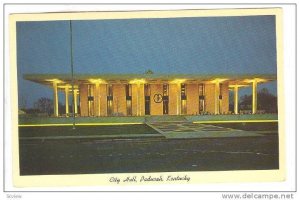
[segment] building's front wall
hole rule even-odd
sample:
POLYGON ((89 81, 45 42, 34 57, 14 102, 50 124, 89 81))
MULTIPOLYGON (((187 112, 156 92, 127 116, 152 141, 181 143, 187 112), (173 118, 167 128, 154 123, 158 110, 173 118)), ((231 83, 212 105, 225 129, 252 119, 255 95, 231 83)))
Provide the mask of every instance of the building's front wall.
POLYGON ((125 85, 123 84, 113 84, 113 112, 117 114, 118 115, 124 116, 127 115, 126 108, 126 100, 125 85))
POLYGON ((144 88, 144 84, 133 84, 131 85, 132 91, 132 116, 140 116, 145 115, 145 105, 144 88))
POLYGON ((163 105, 162 101, 161 103, 155 103, 154 100, 154 95, 157 94, 162 94, 163 92, 163 85, 161 84, 151 84, 150 87, 151 92, 150 101, 150 115, 162 115, 163 113, 163 105))
MULTIPOLYGON (((94 85, 92 84, 94 100, 90 105, 93 108, 89 108, 88 93, 88 84, 81 84, 79 88, 80 102, 80 116, 107 116, 107 84, 94 85)), ((145 115, 145 103, 144 84, 131 84, 131 102, 132 116, 141 116, 145 115)), ((126 84, 113 84, 113 115, 123 116, 127 116, 126 88, 126 84)), ((187 106, 187 115, 195 115, 199 114, 199 84, 186 84, 187 106)), ((180 84, 169 84, 169 111, 168 115, 176 115, 180 114, 181 103, 180 96, 180 84)), ((163 115, 163 102, 158 103, 154 102, 154 95, 159 94, 163 95, 163 84, 150 84, 150 89, 151 93, 150 98, 150 115, 163 115)), ((212 114, 215 114, 215 103, 216 99, 215 88, 216 87, 214 83, 207 83, 205 86, 205 112, 212 114)), ((229 109, 229 94, 228 83, 223 83, 221 89, 220 94, 222 94, 222 99, 220 100, 220 114, 228 113, 229 109)))
POLYGON ((99 88, 100 92, 100 116, 107 116, 107 85, 105 84, 100 84, 99 88))
POLYGON ((205 84, 205 111, 209 113, 214 114, 215 110, 215 85, 213 84, 205 84))
POLYGON ((222 105, 220 114, 227 114, 229 110, 229 90, 228 83, 224 83, 223 85, 222 83, 222 92, 221 90, 222 98, 222 105))
POLYGON ((169 115, 177 115, 177 105, 179 92, 178 89, 178 84, 169 84, 169 115))
POLYGON ((88 85, 84 84, 81 84, 79 87, 80 103, 80 115, 83 116, 89 116, 88 113, 88 85))
POLYGON ((94 94, 94 116, 100 116, 100 85, 98 84, 94 85, 93 84, 94 94))
POLYGON ((138 105, 139 97, 137 94, 138 94, 138 85, 136 84, 132 84, 131 88, 132 86, 132 114, 133 116, 137 116, 138 114, 138 109, 139 103, 138 105))
POLYGON ((187 92, 187 114, 190 115, 194 115, 199 114, 199 99, 198 84, 187 84, 186 88, 187 92))
POLYGON ((144 84, 142 84, 138 87, 140 88, 140 93, 139 97, 140 95, 139 101, 140 99, 140 103, 139 106, 140 104, 139 110, 140 108, 140 114, 141 116, 145 115, 145 97, 144 88, 144 84))

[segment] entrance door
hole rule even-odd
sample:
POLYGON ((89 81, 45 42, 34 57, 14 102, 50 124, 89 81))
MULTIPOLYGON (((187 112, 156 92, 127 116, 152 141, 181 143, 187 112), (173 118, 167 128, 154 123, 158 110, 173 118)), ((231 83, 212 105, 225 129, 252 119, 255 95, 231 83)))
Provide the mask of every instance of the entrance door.
POLYGON ((169 113, 169 102, 168 97, 165 97, 164 95, 163 100, 163 113, 164 115, 168 115, 169 113))
POLYGON ((145 115, 150 115, 150 96, 145 96, 145 115))
POLYGON ((145 84, 144 87, 145 103, 145 115, 150 115, 150 94, 151 96, 150 86, 149 84, 145 84))
POLYGON ((163 84, 163 114, 165 115, 169 114, 169 85, 167 84, 163 84))

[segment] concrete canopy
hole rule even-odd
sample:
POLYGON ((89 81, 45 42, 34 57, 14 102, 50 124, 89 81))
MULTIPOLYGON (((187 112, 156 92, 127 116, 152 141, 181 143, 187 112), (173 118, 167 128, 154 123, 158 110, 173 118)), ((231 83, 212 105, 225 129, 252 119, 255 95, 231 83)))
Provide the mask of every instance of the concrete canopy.
MULTIPOLYGON (((100 80, 104 83, 115 84, 119 83, 124 84, 130 83, 130 81, 135 80, 142 79, 146 83, 152 84, 159 83, 171 83, 178 80, 189 84, 196 83, 201 83, 218 81, 221 82, 226 82, 230 85, 251 85, 252 80, 256 80, 259 82, 267 82, 276 80, 277 76, 274 74, 244 74, 240 75, 234 74, 174 74, 74 74, 74 84, 76 87, 80 84, 84 84, 93 83, 93 80, 100 80)), ((32 81, 40 84, 52 86, 52 84, 55 80, 59 85, 66 85, 71 84, 72 78, 70 74, 26 74, 22 77, 26 80, 32 81)))

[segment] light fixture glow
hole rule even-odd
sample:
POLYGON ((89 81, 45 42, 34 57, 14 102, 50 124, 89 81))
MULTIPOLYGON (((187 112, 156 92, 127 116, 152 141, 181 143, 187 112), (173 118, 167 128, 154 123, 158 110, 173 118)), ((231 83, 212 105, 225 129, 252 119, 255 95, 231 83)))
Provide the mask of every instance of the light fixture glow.
POLYGON ((128 82, 131 84, 145 84, 146 83, 145 79, 134 79, 128 82))
POLYGON ((180 84, 185 82, 187 80, 185 79, 175 79, 169 83, 176 84, 180 84))
POLYGON ((247 87, 250 85, 237 84, 233 84, 235 85, 230 85, 227 87, 231 88, 233 88, 238 87, 236 88, 243 87, 247 87))
POLYGON ((221 79, 223 78, 217 78, 213 80, 212 79, 211 83, 220 83, 225 81, 229 79, 223 79, 225 78, 221 79))
POLYGON ((64 82, 58 79, 45 79, 45 81, 56 83, 62 83, 64 82))
MULTIPOLYGON (((61 89, 66 88, 72 89, 70 88, 73 87, 69 84, 65 84, 67 85, 62 85, 56 86, 61 89)), ((74 92, 77 88, 78 91, 78 86, 76 85, 74 85, 74 92)))
POLYGON ((263 82, 267 82, 267 80, 265 79, 259 78, 255 78, 253 79, 246 79, 243 81, 247 83, 258 82, 256 83, 263 82))
POLYGON ((102 84, 107 83, 102 79, 89 79, 88 81, 94 84, 102 84))

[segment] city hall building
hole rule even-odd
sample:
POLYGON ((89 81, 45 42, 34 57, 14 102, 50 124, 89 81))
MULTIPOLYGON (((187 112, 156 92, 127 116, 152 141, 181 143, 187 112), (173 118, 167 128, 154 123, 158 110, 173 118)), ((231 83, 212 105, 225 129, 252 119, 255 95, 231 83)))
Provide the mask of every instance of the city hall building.
POLYGON ((271 81, 276 80, 276 75, 208 75, 186 74, 105 74, 81 75, 77 74, 73 76, 62 74, 25 74, 24 79, 44 85, 53 90, 54 116, 69 116, 72 112, 69 107, 74 104, 74 113, 78 116, 98 117, 101 116, 133 116, 156 115, 188 115, 211 114, 229 114, 229 91, 233 89, 234 95, 234 113, 239 114, 238 101, 238 92, 240 87, 252 87, 252 114, 257 113, 257 90, 258 84, 271 81), (59 99, 58 91, 65 93, 65 113, 59 113, 58 105, 59 99))

